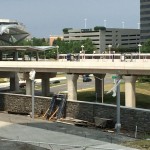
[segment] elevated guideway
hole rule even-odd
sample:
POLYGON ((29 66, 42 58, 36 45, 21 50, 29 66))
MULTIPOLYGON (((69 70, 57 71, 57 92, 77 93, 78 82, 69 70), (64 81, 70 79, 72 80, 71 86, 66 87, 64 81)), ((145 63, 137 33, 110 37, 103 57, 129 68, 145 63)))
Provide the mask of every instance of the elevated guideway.
POLYGON ((114 74, 133 75, 150 75, 150 60, 144 61, 141 59, 135 61, 137 62, 121 62, 117 60, 114 60, 114 62, 108 59, 107 61, 103 62, 104 61, 90 60, 92 61, 84 59, 86 60, 82 61, 60 61, 62 60, 56 61, 10 61, 1 61, 0 66, 0 73, 1 71, 18 72, 29 72, 33 69, 37 72, 57 72, 76 73, 110 73, 114 74))
MULTIPOLYGON (((77 81, 79 74, 86 74, 84 73, 94 74, 95 78, 95 90, 99 97, 102 97, 102 92, 103 94, 104 89, 103 81, 106 73, 122 75, 125 82, 125 106, 132 107, 136 107, 136 94, 135 85, 137 77, 137 76, 144 75, 150 75, 150 54, 132 55, 127 56, 123 56, 120 54, 108 55, 110 54, 98 54, 94 55, 90 54, 83 55, 79 55, 78 59, 75 57, 68 61, 66 57, 68 56, 65 53, 64 56, 60 55, 59 54, 58 60, 54 61, 47 60, 39 61, 1 61, 0 66, 0 73, 6 74, 11 72, 22 73, 25 75, 26 85, 26 93, 27 95, 31 95, 31 81, 29 78, 29 72, 33 69, 35 70, 37 74, 42 74, 41 79, 42 77, 42 90, 43 95, 48 96, 50 91, 49 86, 49 77, 48 73, 53 74, 57 72, 64 72, 66 73, 67 81, 68 95, 68 99, 73 100, 77 100, 77 81)), ((16 84, 15 80, 12 84, 12 86, 16 84)))

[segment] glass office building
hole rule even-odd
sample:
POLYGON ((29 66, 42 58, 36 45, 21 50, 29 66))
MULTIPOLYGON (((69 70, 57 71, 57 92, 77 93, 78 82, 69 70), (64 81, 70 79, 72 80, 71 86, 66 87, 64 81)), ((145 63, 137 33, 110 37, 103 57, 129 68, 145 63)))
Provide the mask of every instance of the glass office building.
POLYGON ((149 38, 150 40, 150 0, 140 0, 140 16, 141 30, 141 41, 142 43, 148 40, 149 38))

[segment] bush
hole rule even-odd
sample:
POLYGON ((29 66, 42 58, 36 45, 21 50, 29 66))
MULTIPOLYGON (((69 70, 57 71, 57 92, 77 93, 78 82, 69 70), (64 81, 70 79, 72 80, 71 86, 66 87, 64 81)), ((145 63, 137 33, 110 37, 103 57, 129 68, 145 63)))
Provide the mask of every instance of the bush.
POLYGON ((69 30, 73 28, 64 28, 63 31, 63 33, 68 33, 68 29, 69 30))
POLYGON ((106 30, 106 28, 102 26, 95 26, 94 29, 96 31, 102 30, 106 30))

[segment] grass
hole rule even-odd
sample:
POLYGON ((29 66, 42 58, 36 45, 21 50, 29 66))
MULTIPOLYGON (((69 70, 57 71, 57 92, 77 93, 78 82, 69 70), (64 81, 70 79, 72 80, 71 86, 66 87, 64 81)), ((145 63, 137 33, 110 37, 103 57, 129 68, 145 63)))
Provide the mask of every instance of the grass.
POLYGON ((6 83, 7 81, 8 80, 4 78, 0 78, 0 83, 6 83))
MULTIPOLYGON (((150 83, 136 83, 136 106, 139 108, 150 109, 150 83)), ((89 90, 78 91, 78 99, 82 101, 96 102, 96 96, 94 89, 87 89, 89 90)), ((110 90, 113 86, 113 84, 108 84, 106 85, 105 86, 104 103, 112 104, 116 104, 116 97, 112 97, 112 93, 108 94, 105 93, 110 90)), ((125 106, 125 92, 124 92, 125 90, 124 83, 121 83, 120 88, 120 95, 121 105, 125 106)), ((100 97, 97 101, 100 102, 101 102, 101 98, 100 97)))
POLYGON ((139 149, 144 150, 150 150, 150 140, 137 140, 135 141, 125 142, 123 145, 130 147, 139 149))

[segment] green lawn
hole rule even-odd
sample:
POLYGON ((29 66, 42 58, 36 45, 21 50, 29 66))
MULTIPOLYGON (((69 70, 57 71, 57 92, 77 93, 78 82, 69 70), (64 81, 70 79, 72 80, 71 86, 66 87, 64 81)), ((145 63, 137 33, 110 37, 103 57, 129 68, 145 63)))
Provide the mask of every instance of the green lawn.
MULTIPOLYGON (((140 108, 150 109, 150 83, 136 83, 136 105, 139 109, 140 108)), ((78 94, 78 99, 82 101, 96 102, 96 96, 94 89, 88 89, 87 91, 83 90, 84 91, 79 91, 78 94)), ((105 93, 113 87, 113 84, 108 84, 106 85, 105 86, 104 103, 112 104, 116 104, 116 97, 112 97, 112 93, 108 94, 105 93)), ((124 87, 124 83, 121 83, 120 90, 120 95, 121 105, 125 106, 125 95, 124 91, 125 91, 124 87)), ((97 100, 99 102, 101 102, 101 98, 97 100)))
POLYGON ((138 141, 125 142, 124 145, 127 146, 134 148, 136 148, 142 150, 150 150, 150 140, 136 140, 138 141))

